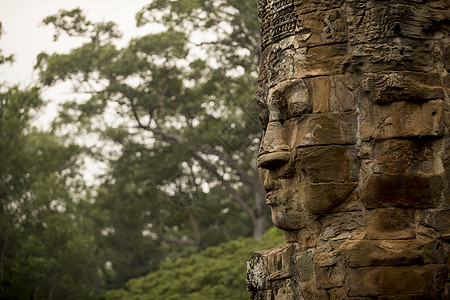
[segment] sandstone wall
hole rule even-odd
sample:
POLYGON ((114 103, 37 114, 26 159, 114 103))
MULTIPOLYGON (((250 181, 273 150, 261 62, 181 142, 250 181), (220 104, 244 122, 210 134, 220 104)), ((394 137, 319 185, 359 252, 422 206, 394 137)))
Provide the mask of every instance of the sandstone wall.
POLYGON ((252 299, 450 299, 449 253, 450 233, 450 102, 448 89, 450 85, 450 4, 448 0, 383 1, 379 0, 259 0, 262 46, 258 88, 256 94, 264 135, 258 160, 261 177, 267 193, 266 202, 271 207, 273 223, 285 231, 286 244, 283 248, 259 251, 249 259, 247 280, 252 299))

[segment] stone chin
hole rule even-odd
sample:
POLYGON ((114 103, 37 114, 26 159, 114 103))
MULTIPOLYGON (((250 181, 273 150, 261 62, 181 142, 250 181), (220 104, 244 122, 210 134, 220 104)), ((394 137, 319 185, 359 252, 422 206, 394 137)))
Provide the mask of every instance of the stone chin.
POLYGON ((303 212, 292 210, 288 210, 282 205, 272 205, 271 208, 272 217, 272 221, 277 228, 288 231, 295 230, 299 229, 306 226, 305 217, 303 212))
POLYGON ((271 206, 272 220, 275 226, 281 229, 286 230, 296 230, 306 226, 305 214, 302 207, 301 202, 300 194, 298 190, 294 189, 286 188, 288 189, 282 189, 269 192, 266 197, 266 203, 271 206))

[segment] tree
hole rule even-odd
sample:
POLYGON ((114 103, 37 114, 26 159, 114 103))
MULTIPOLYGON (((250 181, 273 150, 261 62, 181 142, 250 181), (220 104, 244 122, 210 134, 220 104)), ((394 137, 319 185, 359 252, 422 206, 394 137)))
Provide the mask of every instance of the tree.
MULTIPOLYGON (((64 81, 73 83, 75 91, 89 95, 87 100, 67 102, 56 125, 76 124, 78 133, 96 132, 104 141, 113 142, 115 152, 109 161, 110 168, 98 192, 95 205, 104 215, 97 218, 97 242, 101 247, 101 264, 107 287, 118 287, 131 277, 140 276, 157 268, 161 260, 186 256, 213 244, 243 236, 261 237, 267 227, 268 214, 264 201, 264 194, 256 168, 256 150, 258 146, 260 131, 253 99, 259 48, 255 3, 234 1, 207 1, 203 2, 179 1, 156 1, 141 10, 137 15, 138 25, 157 21, 165 25, 166 30, 134 39, 121 50, 114 45, 120 34, 113 23, 93 23, 85 18, 81 9, 60 12, 45 19, 44 23, 55 27, 57 37, 62 34, 83 39, 84 44, 67 54, 41 54, 38 58, 41 82, 48 87, 64 81), (194 42, 194 38, 200 30, 210 32, 211 39, 194 42), (208 53, 208 57, 203 59, 199 53, 208 53)), ((106 156, 104 149, 98 156, 106 156)))
POLYGON ((96 271, 93 254, 94 247, 93 239, 86 227, 80 208, 84 200, 82 191, 87 191, 79 171, 81 150, 77 145, 64 145, 61 140, 50 133, 38 131, 29 125, 43 104, 38 87, 22 88, 0 84, 0 299, 53 299, 57 298, 74 299, 86 298, 96 288, 93 284, 96 271))
MULTIPOLYGON (((247 107, 252 105, 259 51, 258 26, 256 19, 256 3, 237 1, 154 1, 139 12, 137 16, 138 24, 142 25, 151 22, 160 22, 166 26, 166 31, 134 39, 127 48, 117 49, 114 45, 114 38, 120 36, 112 23, 93 23, 86 20, 81 10, 63 11, 44 20, 46 24, 52 24, 58 33, 89 38, 89 42, 67 54, 40 55, 41 80, 44 84, 51 85, 59 81, 72 81, 78 90, 93 95, 86 103, 72 105, 77 111, 79 121, 83 118, 97 116, 109 108, 119 109, 124 121, 121 128, 130 132, 141 131, 152 144, 148 149, 178 147, 178 157, 171 156, 179 164, 196 165, 197 178, 201 178, 205 184, 221 186, 228 194, 227 198, 235 202, 247 216, 251 223, 251 236, 261 237, 266 228, 267 210, 264 204, 264 194, 255 165, 255 151, 258 145, 260 129, 257 122, 256 109, 247 107), (193 37, 198 30, 210 32, 214 38, 194 44, 193 37), (210 56, 206 59, 201 59, 195 54, 205 52, 210 56)), ((186 173, 193 170, 180 170, 179 177, 165 178, 168 184, 186 179, 186 173)))
POLYGON ((163 263, 158 271, 150 273, 143 277, 132 279, 121 289, 109 291, 104 297, 109 300, 130 299, 236 299, 248 299, 249 295, 245 284, 246 266, 246 259, 251 256, 254 251, 261 248, 272 248, 284 244, 284 237, 281 230, 272 227, 261 240, 252 238, 242 238, 212 247, 190 257, 163 263))

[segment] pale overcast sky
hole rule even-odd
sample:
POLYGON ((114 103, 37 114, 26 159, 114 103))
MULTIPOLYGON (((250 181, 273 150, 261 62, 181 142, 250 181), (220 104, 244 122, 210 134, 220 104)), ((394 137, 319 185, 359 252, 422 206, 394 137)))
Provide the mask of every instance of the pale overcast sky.
POLYGON ((0 41, 0 47, 5 55, 14 54, 16 59, 13 66, 0 66, 0 82, 17 83, 30 83, 32 76, 32 70, 37 54, 43 51, 50 52, 64 52, 79 45, 80 41, 75 40, 61 39, 53 43, 53 32, 51 28, 39 24, 47 16, 54 14, 61 9, 71 9, 79 7, 85 11, 89 19, 95 21, 107 21, 111 20, 119 24, 119 28, 124 34, 123 45, 131 38, 146 32, 136 28, 134 16, 140 8, 149 3, 149 0, 0 0, 0 22, 2 22, 4 33, 0 41))

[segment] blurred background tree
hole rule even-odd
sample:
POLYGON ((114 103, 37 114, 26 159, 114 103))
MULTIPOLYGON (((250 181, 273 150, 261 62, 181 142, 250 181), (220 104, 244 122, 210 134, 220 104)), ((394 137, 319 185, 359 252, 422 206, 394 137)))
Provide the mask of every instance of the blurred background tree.
MULTIPOLYGON (((30 277, 30 285, 22 295, 59 299, 58 289, 49 284, 58 278, 67 278, 67 286, 80 288, 72 297, 77 298, 100 296, 104 291, 121 287, 128 280, 158 269, 161 262, 186 257, 212 246, 241 237, 261 238, 268 227, 268 211, 256 166, 256 155, 260 137, 260 128, 253 94, 256 86, 259 55, 259 28, 255 1, 229 0, 178 1, 154 0, 135 15, 138 26, 148 25, 152 33, 133 39, 126 47, 117 47, 121 33, 113 22, 94 23, 87 19, 81 9, 62 10, 44 20, 45 24, 54 28, 55 42, 62 35, 82 39, 83 44, 67 53, 40 53, 36 66, 40 80, 38 87, 17 93, 33 93, 40 107, 39 89, 56 85, 62 82, 69 83, 81 98, 64 102, 50 132, 34 132, 26 121, 20 121, 25 128, 19 133, 31 141, 20 147, 29 154, 30 166, 11 168, 19 172, 12 178, 22 178, 42 172, 31 192, 44 194, 50 208, 42 216, 31 213, 42 224, 39 230, 22 237, 23 257, 32 257, 43 247, 41 258, 45 265, 34 264, 42 270, 42 284, 30 277), (79 174, 82 158, 88 156, 108 164, 107 172, 100 180, 100 185, 91 193, 79 174), (95 147, 85 147, 80 141, 93 136, 98 140, 95 147), (44 166, 32 167, 46 161, 33 158, 41 152, 51 163, 44 166), (57 242, 45 235, 54 225, 57 242), (152 30, 154 24, 162 25, 163 30, 152 30), (56 272, 56 265, 69 267, 56 272), (62 199, 57 206, 53 199, 62 199), (30 168, 40 169, 29 173, 30 168)), ((12 205, 2 201, 2 214, 12 207, 22 214, 29 207, 12 205)), ((24 153, 12 151, 20 164, 25 164, 24 153)), ((231 264, 243 258, 230 252, 229 260, 231 264)), ((4 281, 3 286, 21 286, 16 282, 4 281)), ((20 272, 34 276, 36 272, 25 268, 20 272)), ((8 276, 22 282, 17 272, 8 276)), ((2 232, 2 241, 10 239, 6 231, 2 232)), ((38 203, 34 198, 28 201, 34 206, 38 203)), ((11 182, 5 182, 5 188, 10 190, 11 182)), ((10 287, 11 295, 19 295, 10 287)), ((12 197, 8 190, 5 197, 12 197)))
MULTIPOLYGON (((0 84, 0 299, 79 299, 94 292, 94 281, 96 272, 94 251, 95 247, 94 240, 90 234, 90 228, 82 209, 89 191, 80 175, 82 150, 74 144, 63 144, 61 140, 50 133, 38 131, 30 125, 43 103, 39 95, 39 87, 22 88, 0 84)), ((6 57, 2 56, 1 62, 12 61, 12 56, 6 57)))

